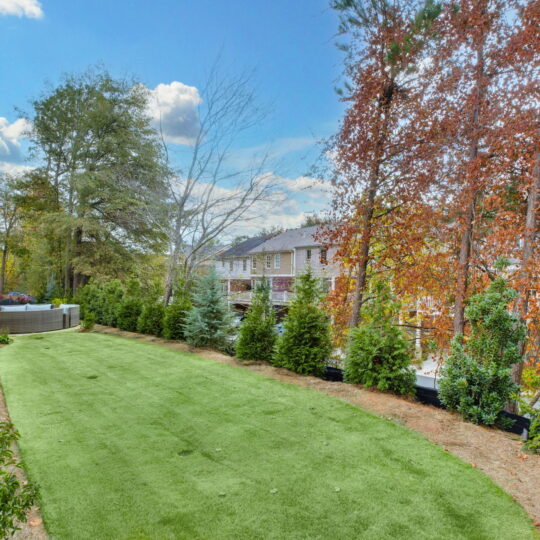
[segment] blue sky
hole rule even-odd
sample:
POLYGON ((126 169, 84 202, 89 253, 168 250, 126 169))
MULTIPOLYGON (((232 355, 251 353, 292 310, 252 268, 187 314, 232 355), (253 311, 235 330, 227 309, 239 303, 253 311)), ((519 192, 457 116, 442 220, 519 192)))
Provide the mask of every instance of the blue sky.
MULTIPOLYGON (((195 90, 202 86, 210 66, 220 54, 226 69, 232 72, 255 69, 258 99, 272 111, 267 119, 249 133, 249 139, 241 142, 247 147, 272 146, 282 157, 283 170, 275 172, 292 180, 307 175, 318 153, 313 141, 330 135, 336 131, 343 107, 333 89, 340 75, 342 57, 334 44, 338 19, 325 0, 43 0, 0 0, 0 60, 2 67, 0 82, 0 160, 18 163, 24 158, 24 142, 16 137, 21 130, 12 124, 17 120, 16 107, 28 110, 30 100, 42 92, 47 82, 56 84, 65 72, 80 72, 95 64, 101 63, 115 76, 135 76, 151 90, 162 84, 166 90, 175 81, 195 90)), ((298 212, 308 212, 322 208, 320 196, 305 195, 293 188, 290 195, 298 204, 298 212)), ((176 147, 181 155, 182 145, 171 143, 174 157, 176 147)))

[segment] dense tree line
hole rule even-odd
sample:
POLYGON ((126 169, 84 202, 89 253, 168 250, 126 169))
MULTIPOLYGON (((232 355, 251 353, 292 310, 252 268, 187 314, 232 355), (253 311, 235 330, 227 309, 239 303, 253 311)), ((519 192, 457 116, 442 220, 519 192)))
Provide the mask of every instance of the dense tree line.
MULTIPOLYGON (((342 324, 342 337, 361 323, 370 298, 371 280, 386 279, 409 312, 414 311, 430 332, 422 334, 446 350, 453 336, 469 335, 472 326, 465 312, 471 298, 500 275, 496 269, 498 260, 508 259, 504 274, 518 293, 510 306, 529 330, 519 346, 533 364, 538 360, 539 326, 537 297, 531 291, 538 290, 538 235, 539 137, 540 47, 539 2, 535 0, 462 0, 455 2, 420 0, 385 1, 337 0, 331 3, 341 16, 341 33, 346 42, 345 87, 342 93, 347 109, 338 134, 329 143, 334 178, 333 217, 335 225, 326 226, 323 237, 338 245, 338 257, 346 269, 333 296, 333 319, 342 324)), ((519 384, 524 363, 515 362, 514 378, 519 384)))

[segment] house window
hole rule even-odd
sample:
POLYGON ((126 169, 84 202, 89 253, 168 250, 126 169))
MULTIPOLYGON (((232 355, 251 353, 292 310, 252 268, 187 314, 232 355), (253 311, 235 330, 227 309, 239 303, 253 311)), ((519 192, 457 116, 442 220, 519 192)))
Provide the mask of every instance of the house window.
POLYGON ((272 256, 270 255, 266 255, 266 269, 271 269, 272 261, 272 256))
POLYGON ((311 261, 312 257, 312 251, 311 249, 307 249, 306 252, 306 260, 311 261))
POLYGON ((225 262, 226 261, 222 260, 222 268, 226 267, 225 266, 225 262))
POLYGON ((327 264, 327 250, 325 249, 321 249, 320 252, 320 263, 323 264, 327 264))
POLYGON ((281 254, 275 254, 274 259, 274 267, 275 269, 279 269, 281 265, 281 254))
POLYGON ((231 271, 233 271, 233 267, 234 261, 232 260, 230 261, 229 262, 229 271, 233 272, 231 271))
POLYGON ((243 259, 242 263, 243 267, 243 272, 246 272, 247 270, 247 259, 243 259))
POLYGON ((256 269, 257 264, 256 266, 257 261, 256 257, 252 257, 252 269, 256 269))

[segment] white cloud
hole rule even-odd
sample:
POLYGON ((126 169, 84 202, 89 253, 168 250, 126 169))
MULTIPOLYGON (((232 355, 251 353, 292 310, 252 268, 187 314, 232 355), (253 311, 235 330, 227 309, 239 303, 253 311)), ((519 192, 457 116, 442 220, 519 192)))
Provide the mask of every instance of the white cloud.
MULTIPOLYGON (((269 185, 273 186, 272 191, 273 195, 270 199, 257 202, 244 217, 228 229, 221 240, 228 241, 237 236, 243 235, 252 236, 263 228, 280 227, 287 229, 299 227, 308 215, 323 212, 328 209, 330 200, 329 183, 320 179, 303 176, 295 178, 287 178, 271 173, 267 173, 262 176, 263 181, 269 185)), ((213 188, 213 196, 226 205, 230 198, 235 196, 238 188, 220 185, 213 188)), ((210 184, 200 183, 192 193, 195 198, 202 196, 210 184)))
POLYGON ((287 189, 295 193, 306 192, 316 197, 321 196, 328 196, 332 187, 329 182, 326 182, 321 179, 305 176, 301 176, 296 178, 289 178, 277 177, 280 182, 285 185, 287 189))
POLYGON ((202 101, 197 88, 174 80, 169 84, 160 84, 150 91, 149 108, 149 113, 155 127, 162 130, 164 139, 168 142, 184 145, 192 145, 199 129, 199 117, 197 107, 202 101))
POLYGON ((302 210, 309 212, 320 212, 321 210, 329 208, 329 203, 331 199, 331 193, 332 187, 330 182, 317 178, 306 176, 292 177, 285 177, 273 174, 268 174, 268 182, 280 187, 278 188, 287 196, 289 201, 294 201, 297 207, 302 210))
POLYGON ((36 167, 26 165, 18 164, 0 161, 0 173, 4 173, 15 176, 21 175, 30 171, 36 167))
POLYGON ((25 17, 39 19, 43 17, 43 11, 40 2, 37 0, 0 0, 0 16, 5 16, 9 15, 21 17, 25 17))
POLYGON ((225 241, 229 241, 238 236, 253 236, 263 229, 268 230, 274 228, 278 228, 291 229, 300 227, 306 218, 308 214, 303 212, 292 214, 288 214, 270 210, 263 215, 252 220, 240 223, 228 230, 225 236, 225 241))
POLYGON ((26 132, 30 129, 30 124, 26 119, 22 118, 10 123, 5 117, 0 117, 0 161, 2 161, 14 163, 22 161, 21 146, 20 139, 25 137, 26 132))

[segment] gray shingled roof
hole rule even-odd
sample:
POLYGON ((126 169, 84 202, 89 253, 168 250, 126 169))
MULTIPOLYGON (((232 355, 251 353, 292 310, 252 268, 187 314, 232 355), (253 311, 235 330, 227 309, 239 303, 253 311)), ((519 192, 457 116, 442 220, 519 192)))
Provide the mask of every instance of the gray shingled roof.
POLYGON ((251 250, 272 237, 272 235, 265 235, 263 236, 253 237, 246 240, 235 245, 218 255, 217 259, 243 256, 247 256, 251 250))
POLYGON ((288 230, 276 235, 252 248, 250 252, 253 253, 283 251, 291 251, 295 248, 301 247, 318 246, 324 245, 314 238, 320 225, 288 230))

